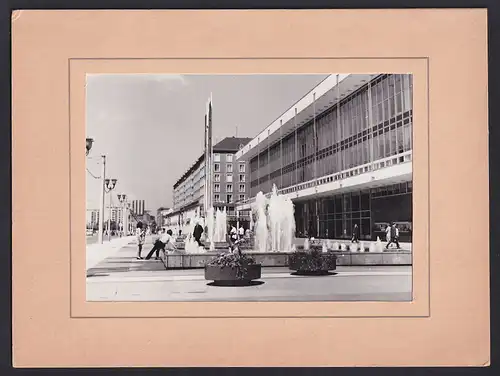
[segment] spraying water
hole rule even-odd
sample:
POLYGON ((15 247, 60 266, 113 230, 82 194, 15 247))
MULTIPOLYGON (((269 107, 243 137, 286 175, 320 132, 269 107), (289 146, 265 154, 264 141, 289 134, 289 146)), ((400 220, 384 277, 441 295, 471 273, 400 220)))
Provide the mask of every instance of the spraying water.
POLYGON ((268 231, 267 226, 266 206, 267 206, 266 198, 262 192, 259 192, 256 197, 254 206, 254 210, 256 214, 255 243, 256 248, 261 252, 265 252, 267 248, 268 231))
POLYGON ((214 237, 215 221, 215 217, 214 208, 210 207, 207 212, 206 224, 207 230, 208 231, 205 235, 206 241, 209 243, 210 251, 213 251, 215 247, 214 244, 214 237))
POLYGON ((377 253, 378 252, 383 252, 383 245, 379 237, 377 237, 376 246, 377 253))
POLYGON ((369 252, 376 252, 376 247, 375 243, 372 242, 369 247, 369 252))
POLYGON ((271 251, 288 252, 292 249, 295 230, 294 205, 290 199, 278 194, 276 185, 274 185, 269 200, 261 191, 257 194, 255 202, 252 209, 256 216, 255 231, 255 237, 256 249, 261 252, 271 251))
POLYGON ((223 242, 226 240, 227 230, 227 215, 225 207, 224 207, 222 211, 218 208, 215 213, 215 217, 213 237, 213 242, 223 242))
POLYGON ((308 238, 305 238, 304 243, 304 251, 309 251, 310 249, 310 243, 308 238))
POLYGON ((328 252, 328 248, 327 245, 325 241, 323 241, 322 247, 322 251, 323 253, 327 253, 328 252))
POLYGON ((282 195, 278 195, 276 185, 273 185, 272 193, 269 200, 268 213, 271 247, 271 251, 290 251, 292 244, 292 238, 295 231, 294 208, 291 200, 282 195))

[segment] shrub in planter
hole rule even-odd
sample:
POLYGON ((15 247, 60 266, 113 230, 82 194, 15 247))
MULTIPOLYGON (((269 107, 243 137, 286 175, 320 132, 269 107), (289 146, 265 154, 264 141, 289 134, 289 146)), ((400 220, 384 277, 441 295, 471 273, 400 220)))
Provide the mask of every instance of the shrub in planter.
POLYGON ((261 265, 256 263, 254 259, 240 252, 236 252, 232 253, 224 253, 220 254, 210 261, 205 267, 205 279, 215 281, 216 283, 231 284, 246 284, 253 280, 261 278, 261 265))
POLYGON ((335 254, 331 252, 323 252, 314 249, 308 252, 304 251, 296 251, 289 256, 289 268, 296 271, 300 274, 323 274, 336 269, 336 260, 337 258, 335 254))

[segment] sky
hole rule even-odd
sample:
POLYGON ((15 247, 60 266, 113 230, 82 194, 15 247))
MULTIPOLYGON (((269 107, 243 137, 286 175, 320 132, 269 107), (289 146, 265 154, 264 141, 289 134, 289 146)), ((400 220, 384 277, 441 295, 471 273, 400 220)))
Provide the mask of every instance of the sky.
POLYGON ((87 136, 95 140, 87 161, 87 209, 99 209, 99 185, 100 167, 99 156, 106 155, 106 177, 118 179, 112 200, 115 205, 118 201, 115 194, 124 193, 131 199, 145 200, 146 208, 154 212, 159 206, 172 207, 173 185, 203 152, 204 134, 204 120, 206 103, 211 93, 213 101, 213 134, 214 144, 226 137, 254 137, 327 76, 323 75, 164 75, 156 74, 124 75, 95 74, 88 75, 86 84, 87 100, 86 114, 87 136))

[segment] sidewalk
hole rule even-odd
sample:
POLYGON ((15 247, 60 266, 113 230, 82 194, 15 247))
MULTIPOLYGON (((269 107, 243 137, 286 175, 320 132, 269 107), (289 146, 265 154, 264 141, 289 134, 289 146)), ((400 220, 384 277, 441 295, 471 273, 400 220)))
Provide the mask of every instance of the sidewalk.
POLYGON ((88 270, 92 268, 105 259, 111 256, 130 243, 135 241, 135 236, 129 236, 125 237, 112 239, 111 241, 104 241, 103 244, 88 244, 86 247, 86 269, 88 270))

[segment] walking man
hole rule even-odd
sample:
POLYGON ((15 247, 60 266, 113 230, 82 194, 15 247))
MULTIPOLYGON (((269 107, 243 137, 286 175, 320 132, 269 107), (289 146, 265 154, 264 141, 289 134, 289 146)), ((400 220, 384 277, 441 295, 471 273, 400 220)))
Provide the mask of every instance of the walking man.
POLYGON ((386 246, 386 249, 389 249, 388 248, 391 243, 395 243, 398 250, 400 247, 398 240, 399 231, 398 230, 395 223, 392 223, 386 230, 389 237, 389 240, 386 246))
POLYGON ((201 242, 201 237, 204 231, 203 226, 198 222, 197 222, 194 229, 193 234, 193 236, 196 242, 198 243, 199 247, 204 247, 204 246, 201 242))
POLYGON ((359 238, 360 234, 359 233, 359 229, 358 224, 355 224, 353 229, 352 242, 353 243, 359 243, 359 238))
POLYGON ((162 234, 160 238, 156 240, 153 246, 153 247, 146 257, 146 260, 149 260, 152 256, 155 251, 156 251, 156 259, 159 259, 159 254, 160 250, 166 251, 165 247, 168 245, 169 247, 176 248, 174 242, 174 240, 172 236, 173 232, 169 229, 166 233, 162 234))

